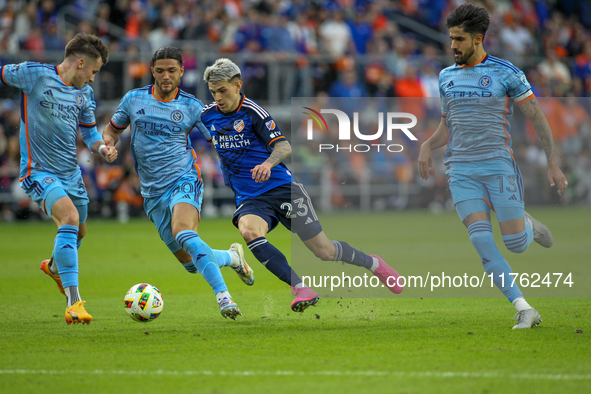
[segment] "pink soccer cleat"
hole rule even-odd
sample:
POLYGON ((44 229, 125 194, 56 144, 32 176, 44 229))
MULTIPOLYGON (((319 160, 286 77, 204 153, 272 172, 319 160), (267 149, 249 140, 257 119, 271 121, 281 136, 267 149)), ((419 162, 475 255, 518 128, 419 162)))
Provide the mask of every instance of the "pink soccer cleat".
POLYGON ((394 293, 397 294, 402 293, 403 287, 398 285, 398 278, 401 276, 380 257, 376 255, 370 255, 378 260, 379 264, 378 268, 374 271, 374 275, 379 278, 380 281, 394 293))
POLYGON ((305 309, 310 306, 315 306, 318 302, 320 298, 318 294, 310 288, 306 287, 294 288, 296 287, 291 287, 292 293, 296 298, 291 305, 291 309, 295 312, 304 312, 305 309))

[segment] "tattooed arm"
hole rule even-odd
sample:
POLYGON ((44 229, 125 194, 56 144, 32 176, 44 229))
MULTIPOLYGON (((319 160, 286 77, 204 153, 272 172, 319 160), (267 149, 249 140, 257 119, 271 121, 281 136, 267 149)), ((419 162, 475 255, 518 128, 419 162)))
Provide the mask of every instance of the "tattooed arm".
POLYGON ((252 175, 252 179, 255 179, 255 182, 260 183, 265 181, 269 179, 271 172, 272 167, 278 164, 288 157, 291 153, 291 146, 287 140, 283 140, 278 142, 273 146, 273 150, 269 157, 263 163, 258 165, 251 170, 252 175))
POLYGON ((568 183, 563 173, 559 168, 556 156, 554 141, 551 128, 536 98, 533 98, 519 107, 526 117, 530 119, 533 125, 538 138, 545 152, 548 164, 548 178, 551 186, 553 187, 557 184, 559 188, 558 194, 560 195, 566 190, 568 183))

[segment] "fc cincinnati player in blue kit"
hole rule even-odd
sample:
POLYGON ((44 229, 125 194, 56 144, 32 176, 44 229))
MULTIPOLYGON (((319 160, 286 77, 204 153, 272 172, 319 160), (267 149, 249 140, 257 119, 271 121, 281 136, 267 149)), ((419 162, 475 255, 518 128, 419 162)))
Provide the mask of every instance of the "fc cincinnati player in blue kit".
POLYGON ((482 42, 489 24, 489 17, 486 9, 466 4, 459 7, 448 16, 446 25, 449 29, 456 64, 441 71, 439 81, 442 110, 442 119, 435 133, 421 145, 418 162, 419 171, 422 179, 428 179, 432 161, 432 150, 448 144, 444 157, 451 192, 457 212, 469 232, 470 241, 476 249, 487 273, 494 275, 494 283, 517 309, 515 329, 531 328, 541 322, 541 315, 528 304, 517 285, 512 285, 511 268, 499 251, 494 241, 490 213, 492 208, 496 213, 505 246, 513 253, 523 253, 534 240, 546 248, 553 246, 553 238, 548 228, 528 214, 524 209, 522 177, 513 156, 509 120, 512 114, 512 106, 514 102, 533 123, 539 140, 545 151, 548 164, 548 177, 551 187, 558 186, 561 195, 567 187, 567 180, 558 166, 551 129, 523 72, 507 61, 491 56, 484 51, 482 42))
POLYGON ((203 185, 199 168, 196 163, 197 158, 188 136, 192 129, 196 127, 209 139, 209 134, 201 122, 202 101, 179 89, 180 80, 184 72, 182 56, 178 48, 164 47, 156 51, 152 58, 152 72, 155 84, 128 92, 122 99, 116 112, 102 134, 108 146, 115 146, 122 132, 130 125, 131 131, 131 151, 140 181, 145 211, 156 227, 161 238, 175 256, 190 273, 201 273, 214 291, 222 316, 233 319, 242 314, 230 294, 220 271, 221 266, 230 266, 248 286, 254 284, 254 274, 244 259, 242 247, 239 243, 232 244, 230 250, 212 250, 197 233, 203 196, 203 185))
POLYGON ((204 71, 204 78, 215 101, 203 109, 202 121, 211 134, 211 143, 219 154, 225 182, 234 192, 237 207, 232 220, 255 257, 270 271, 280 279, 292 287, 295 297, 290 308, 297 312, 303 312, 308 306, 317 304, 319 297, 316 292, 304 286, 302 281, 289 265, 285 256, 266 239, 266 234, 280 222, 287 228, 296 233, 308 248, 320 259, 326 261, 341 261, 369 269, 393 292, 398 293, 403 290, 397 283, 398 274, 378 256, 366 254, 341 241, 331 241, 323 231, 308 195, 302 184, 297 183, 283 161, 291 154, 291 146, 269 113, 261 106, 240 93, 242 85, 240 68, 228 59, 219 59, 204 71))
POLYGON ((2 66, 0 70, 2 83, 21 89, 20 164, 20 177, 21 185, 31 199, 38 203, 45 213, 53 219, 58 228, 51 260, 42 261, 41 269, 55 280, 61 293, 66 295, 67 303, 65 318, 68 324, 89 324, 93 318, 86 310, 78 290, 78 249, 86 231, 87 205, 89 201, 77 161, 76 144, 79 128, 86 146, 109 161, 116 160, 117 153, 114 148, 106 146, 97 130, 94 112, 96 106, 92 88, 87 84, 94 81, 95 75, 108 60, 109 52, 105 44, 98 38, 92 35, 78 34, 66 45, 64 61, 59 66, 29 62, 2 66))

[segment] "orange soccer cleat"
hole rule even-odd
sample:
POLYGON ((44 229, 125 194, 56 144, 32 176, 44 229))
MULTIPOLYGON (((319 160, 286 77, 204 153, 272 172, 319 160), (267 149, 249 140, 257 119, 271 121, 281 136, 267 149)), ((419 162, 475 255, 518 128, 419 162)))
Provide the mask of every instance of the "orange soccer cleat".
POLYGON ((80 323, 85 324, 89 324, 92 320, 92 316, 86 311, 84 307, 85 301, 76 301, 73 305, 66 309, 65 318, 67 324, 76 324, 80 323))
POLYGON ((50 259, 43 261, 40 268, 43 272, 50 276, 56 283, 60 292, 64 295, 66 294, 62 285, 61 279, 59 275, 55 275, 50 271, 49 267, 50 259))

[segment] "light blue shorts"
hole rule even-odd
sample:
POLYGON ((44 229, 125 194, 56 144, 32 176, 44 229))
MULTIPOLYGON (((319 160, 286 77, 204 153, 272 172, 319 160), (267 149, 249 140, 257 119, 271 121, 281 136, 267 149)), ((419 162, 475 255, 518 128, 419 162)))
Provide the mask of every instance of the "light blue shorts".
POLYGON ((203 184, 196 173, 191 172, 182 177, 161 196, 144 199, 144 208, 148 217, 154 224, 157 229, 160 236, 172 253, 179 251, 182 248, 173 236, 171 224, 173 208, 177 203, 187 203, 192 205, 200 212, 203 196, 203 184))
POLYGON ((48 172, 33 170, 30 176, 24 178, 21 182, 21 186, 30 198, 38 204, 49 217, 51 217, 53 204, 62 197, 69 197, 79 212, 79 224, 85 223, 87 216, 87 206, 89 202, 84 182, 79 167, 76 172, 71 176, 66 178, 62 178, 48 172))
POLYGON ((495 211, 499 222, 522 218, 524 217, 524 193, 523 180, 517 163, 511 159, 501 158, 493 158, 470 163, 466 162, 452 162, 447 165, 447 172, 451 194, 457 211, 462 221, 471 213, 482 211, 489 213, 491 209, 495 211))

